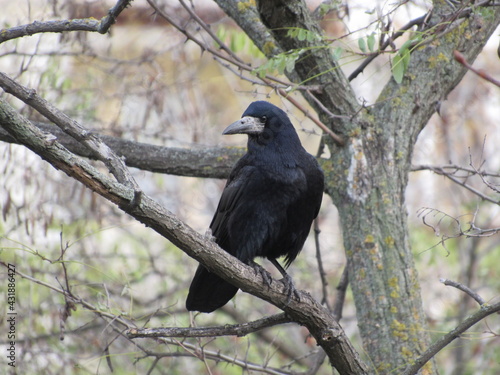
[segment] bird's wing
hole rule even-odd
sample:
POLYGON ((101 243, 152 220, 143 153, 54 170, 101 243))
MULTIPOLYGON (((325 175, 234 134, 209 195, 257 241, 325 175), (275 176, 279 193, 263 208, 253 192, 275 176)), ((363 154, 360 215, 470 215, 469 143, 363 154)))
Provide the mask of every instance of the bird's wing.
POLYGON ((235 209, 242 198, 242 197, 246 195, 246 191, 252 184, 251 182, 257 172, 255 168, 248 165, 242 166, 243 163, 238 163, 233 170, 229 178, 222 194, 217 208, 211 223, 210 227, 212 234, 216 239, 216 242, 224 249, 233 255, 236 255, 233 250, 228 247, 228 238, 229 234, 228 229, 228 222, 231 216, 235 214, 235 209))

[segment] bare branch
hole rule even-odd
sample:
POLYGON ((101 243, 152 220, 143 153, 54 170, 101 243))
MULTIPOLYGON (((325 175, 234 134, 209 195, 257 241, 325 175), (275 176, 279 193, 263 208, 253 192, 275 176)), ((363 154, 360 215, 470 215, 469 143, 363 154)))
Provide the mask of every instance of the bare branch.
POLYGON ((500 228, 491 228, 483 229, 476 226, 475 222, 477 211, 472 215, 472 219, 466 223, 467 227, 463 229, 464 223, 459 218, 451 216, 437 209, 427 207, 423 207, 417 211, 417 215, 422 218, 422 223, 433 230, 437 237, 441 237, 440 241, 435 245, 430 248, 434 248, 440 244, 448 251, 445 244, 447 240, 464 236, 468 238, 490 237, 500 232, 500 228), (447 220, 451 221, 451 225, 454 229, 453 233, 443 231, 441 227, 447 220))
POLYGON ((328 283, 326 279, 326 273, 324 269, 321 254, 319 239, 320 230, 319 228, 318 219, 315 219, 313 224, 314 228, 314 234, 316 250, 316 256, 318 265, 318 269, 321 281, 322 287, 322 294, 323 294, 321 302, 323 304, 331 311, 331 308, 329 303, 328 288, 328 283))
MULTIPOLYGON (((202 41, 181 25, 167 13, 156 4, 154 0, 147 1, 156 12, 190 40, 197 44, 203 51, 207 51, 216 58, 230 63, 236 66, 240 69, 249 72, 253 72, 254 68, 244 62, 232 52, 227 46, 221 47, 228 55, 225 54, 213 48, 202 41)), ((258 77, 264 84, 276 90, 282 97, 286 99, 326 133, 340 146, 344 145, 345 141, 331 130, 317 118, 310 113, 309 111, 290 95, 288 91, 281 87, 285 82, 267 74, 263 77, 258 77)), ((197 23, 202 24, 202 28, 221 46, 222 42, 200 18, 194 15, 196 14, 190 10, 189 11, 190 14, 197 23)), ((285 85, 293 90, 296 85, 291 83, 285 85)), ((310 90, 317 89, 321 85, 313 85, 310 90)), ((190 9, 184 3, 183 5, 187 9, 190 9)))
MULTIPOLYGON (((469 151, 469 160, 470 160, 469 164, 475 173, 480 176, 480 177, 484 184, 490 188, 492 190, 497 193, 500 193, 500 189, 492 183, 486 180, 485 177, 486 173, 482 172, 476 168, 473 164, 472 157, 472 155, 469 151)), ((500 177, 500 173, 494 176, 496 177, 500 177)), ((483 149, 484 147, 484 142, 483 144, 483 149)))
POLYGON ((126 333, 129 338, 174 337, 207 337, 230 336, 235 336, 242 337, 254 332, 277 325, 293 322, 292 320, 283 313, 264 318, 251 322, 232 325, 227 325, 216 327, 200 327, 202 328, 192 327, 185 328, 173 327, 150 328, 138 329, 134 328, 127 331, 126 333))
POLYGON ((115 23, 118 16, 123 10, 130 6, 133 0, 118 0, 114 7, 113 7, 108 11, 108 15, 101 19, 99 28, 97 31, 102 34, 106 33, 113 24, 115 23))
MULTIPOLYGON (((70 118, 37 94, 35 90, 26 88, 16 82, 0 71, 0 86, 4 91, 13 95, 33 108, 60 127, 63 131, 91 150, 95 157, 103 162, 118 181, 130 187, 133 187, 136 192, 135 197, 140 190, 138 185, 126 167, 122 159, 117 156, 98 136, 88 131, 77 122, 70 118)), ((56 141, 46 134, 45 138, 47 142, 56 141)))
POLYGON ((48 21, 44 22, 36 21, 30 24, 23 25, 1 30, 0 35, 0 43, 10 40, 26 36, 30 36, 39 33, 56 33, 74 31, 80 31, 97 32, 103 34, 107 33, 112 24, 114 24, 118 16, 125 8, 129 6, 132 0, 118 0, 115 6, 109 10, 108 15, 99 20, 93 18, 79 19, 48 21))
POLYGON ((319 345, 324 349, 333 365, 343 374, 367 374, 367 368, 362 362, 340 326, 328 310, 322 306, 307 293, 299 291, 300 298, 288 301, 285 283, 276 281, 267 288, 263 288, 264 281, 261 274, 220 248, 215 243, 196 232, 151 198, 144 194, 136 205, 129 204, 134 194, 133 190, 112 180, 98 171, 83 160, 70 153, 56 141, 47 142, 43 134, 26 119, 20 115, 5 102, 0 99, 0 121, 7 125, 7 130, 22 143, 53 165, 117 206, 125 212, 166 238, 188 255, 201 263, 211 271, 244 291, 267 301, 283 310, 292 320, 306 327, 319 345))
POLYGON ((439 281, 445 285, 448 286, 452 286, 464 292, 474 299, 481 306, 482 306, 486 303, 484 299, 477 293, 468 287, 458 282, 443 278, 442 277, 439 281))
MULTIPOLYGON (((157 340, 166 344, 182 347, 187 353, 154 352, 142 346, 137 341, 133 344, 144 353, 144 357, 153 356, 151 357, 161 358, 173 356, 189 356, 212 360, 218 362, 222 361, 228 363, 250 370, 273 375, 290 375, 290 373, 269 367, 259 365, 246 360, 239 359, 233 356, 225 355, 219 351, 211 351, 204 348, 200 349, 197 345, 186 342, 179 342, 178 340, 161 337, 156 337, 157 340)), ((15 272, 18 276, 52 290, 62 295, 76 305, 80 305, 85 309, 106 320, 107 322, 106 326, 110 327, 121 336, 125 337, 128 341, 132 340, 124 334, 122 329, 118 328, 117 324, 131 331, 136 329, 135 325, 122 317, 100 309, 92 304, 76 295, 71 295, 65 290, 25 274, 16 268, 15 272)), ((0 264, 8 269, 8 265, 0 260, 0 264)), ((277 318, 284 313, 274 316, 277 318)), ((85 328, 94 328, 92 325, 85 328)), ((82 328, 78 328, 80 334, 82 328)), ((30 342, 34 339, 30 337, 30 342)))
POLYGON ((499 87, 500 87, 500 81, 492 77, 485 71, 481 69, 477 69, 475 68, 467 62, 465 58, 459 51, 455 50, 453 53, 455 60, 476 74, 480 77, 490 82, 499 87))
POLYGON ((471 327, 485 318, 490 315, 500 311, 500 302, 492 305, 483 304, 477 312, 471 315, 457 326, 457 327, 446 334, 434 343, 401 374, 403 375, 413 375, 418 373, 419 369, 440 351, 448 345, 454 340, 471 327))
MULTIPOLYGON (((455 173, 460 170, 469 172, 475 174, 475 173, 484 175, 484 173, 477 173, 474 169, 470 170, 464 168, 451 165, 442 167, 438 166, 421 165, 419 166, 413 166, 411 171, 425 170, 429 170, 439 175, 444 176, 452 181, 468 190, 479 197, 484 200, 498 205, 500 204, 500 200, 496 200, 488 196, 477 189, 473 187, 465 181, 459 180, 462 178, 466 178, 470 175, 462 176, 456 176, 455 173)), ((490 173, 486 175, 497 176, 499 176, 495 174, 490 173)))
MULTIPOLYGON (((91 133, 96 135, 112 149, 125 163, 128 167, 132 167, 147 171, 181 176, 226 179, 236 161, 245 153, 245 147, 224 147, 190 148, 166 147, 127 140, 121 138, 99 134, 91 130, 91 133)), ((52 134, 68 150, 80 156, 95 160, 95 154, 73 138, 65 133, 57 126, 46 123, 34 122, 35 126, 44 132, 52 134)), ((12 143, 20 143, 3 128, 4 123, 0 123, 0 141, 12 143)))
POLYGON ((342 313, 348 286, 349 285, 348 268, 347 264, 344 269, 338 284, 336 288, 337 292, 333 310, 333 313, 338 322, 342 317, 342 313))
MULTIPOLYGON (((111 313, 105 311, 101 311, 100 309, 86 301, 76 296, 70 294, 66 291, 55 286, 27 275, 20 271, 16 267, 15 272, 16 274, 25 279, 40 285, 48 288, 56 292, 61 294, 72 301, 73 303, 78 304, 87 309, 102 317, 108 318, 119 323, 128 328, 132 328, 135 326, 130 322, 121 317, 115 315, 111 313)), ((0 260, 0 264, 7 268, 9 266, 4 262, 0 260)))
POLYGON ((459 171, 468 173, 463 178, 471 176, 475 174, 479 174, 483 176, 500 177, 500 173, 497 173, 485 171, 478 171, 475 167, 469 168, 453 164, 448 165, 435 166, 433 165, 414 165, 411 167, 411 171, 418 171, 427 170, 431 171, 440 170, 444 171, 446 173, 454 174, 459 171))

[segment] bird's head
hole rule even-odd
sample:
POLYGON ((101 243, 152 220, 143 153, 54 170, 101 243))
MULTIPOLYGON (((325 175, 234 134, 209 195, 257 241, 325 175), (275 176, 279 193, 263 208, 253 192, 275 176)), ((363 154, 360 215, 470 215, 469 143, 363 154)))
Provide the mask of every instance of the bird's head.
POLYGON ((285 112, 271 103, 264 101, 257 101, 250 104, 243 114, 241 119, 231 124, 221 133, 225 135, 236 134, 247 134, 249 137, 249 142, 256 142, 262 146, 277 140, 281 140, 287 143, 300 143, 298 136, 294 128, 285 112))

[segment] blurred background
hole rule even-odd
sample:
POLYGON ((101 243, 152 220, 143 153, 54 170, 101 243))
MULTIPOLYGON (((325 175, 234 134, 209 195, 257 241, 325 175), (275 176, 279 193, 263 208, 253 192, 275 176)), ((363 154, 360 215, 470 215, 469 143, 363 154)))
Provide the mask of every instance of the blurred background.
MULTIPOLYGON (((129 340, 98 314, 80 307, 61 325, 64 297, 46 285, 60 288, 67 282, 61 262, 61 251, 72 291, 99 310, 149 327, 230 324, 249 321, 279 312, 277 308, 242 292, 222 310, 210 315, 191 315, 183 308, 188 286, 198 264, 177 248, 21 146, 0 142, 0 259, 33 279, 17 278, 17 374, 179 374, 183 373, 232 374, 265 372, 217 361, 200 360, 193 354, 198 346, 214 354, 288 371, 304 371, 317 349, 306 329, 289 324, 240 338, 172 340, 161 344, 153 340, 129 340)), ((240 117, 251 101, 268 99, 288 112, 308 152, 316 154, 322 131, 317 126, 273 90, 241 79, 159 17, 145 1, 136 1, 123 12, 108 35, 83 32, 33 35, 0 44, 0 70, 36 92, 75 120, 98 133, 151 144, 193 149, 222 145, 245 146, 245 136, 222 137, 221 130, 240 117)), ((478 306, 471 298, 438 282, 440 277, 464 282, 489 301, 500 296, 500 234, 481 237, 458 236, 473 223, 477 228, 500 228, 499 196, 476 175, 459 179, 497 203, 489 202, 445 177, 419 167, 452 165, 488 171, 497 176, 485 177, 498 187, 500 171, 500 89, 469 72, 441 106, 419 137, 414 153, 407 199, 412 245, 419 273, 424 304, 434 339, 453 328, 478 306)), ((391 18, 394 31, 429 10, 429 1, 395 3, 351 1, 333 7, 321 24, 347 75, 363 61, 360 41, 380 32, 380 19, 391 18)), ((131 170, 143 190, 200 233, 206 232, 226 181, 174 176, 131 170)), ((442 374, 500 374, 500 323, 496 315, 481 322, 435 357, 442 374)), ((105 16, 114 1, 56 0, 20 1, 1 0, 0 29, 41 21, 105 16)), ((321 253, 329 284, 329 300, 332 304, 345 261, 336 210, 326 194, 319 217, 321 253)), ((242 31, 212 1, 191 1, 197 14, 244 60, 256 68, 267 61, 242 31)), ((319 300, 323 298, 312 232, 302 253, 289 270, 297 287, 306 290, 319 300)), ((372 105, 391 74, 388 56, 380 56, 352 84, 361 102, 372 105)), ((500 79, 498 31, 473 65, 500 79)), ((215 45, 196 25, 176 0, 157 0, 168 13, 207 43, 215 45)), ((348 293, 341 324, 355 344, 360 349, 353 303, 348 293)), ((4 92, 0 94, 30 120, 47 121, 38 113, 4 92)), ((6 347, 6 314, 2 312, 0 347, 6 347)), ((1 291, 7 283, 5 268, 0 268, 1 291)), ((326 362, 318 374, 332 373, 326 362)), ((299 92, 291 95, 307 108, 299 92)), ((0 355, 0 365, 6 369, 6 357, 0 355)), ((1 293, 0 306, 5 306, 6 293, 1 293)), ((314 10, 321 1, 307 1, 314 10)), ((457 176, 468 176, 468 171, 458 171, 457 176)))

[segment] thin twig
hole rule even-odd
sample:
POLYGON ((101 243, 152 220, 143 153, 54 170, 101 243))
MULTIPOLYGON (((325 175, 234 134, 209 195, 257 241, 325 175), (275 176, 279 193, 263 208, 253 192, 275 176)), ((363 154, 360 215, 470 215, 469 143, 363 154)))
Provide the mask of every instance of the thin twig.
MULTIPOLYGON (((487 186, 492 190, 497 193, 500 193, 500 189, 498 188, 493 184, 485 179, 485 174, 477 169, 474 165, 472 159, 472 154, 469 149, 469 164, 470 166, 474 171, 481 179, 486 186, 487 186)), ((483 142, 483 152, 484 150, 486 140, 486 136, 483 142)), ((481 159, 483 159, 482 156, 481 159)), ((478 167, 481 168, 481 167, 482 166, 478 167)))
POLYGON ((346 295, 347 289, 349 283, 348 270, 348 265, 346 265, 340 279, 336 289, 337 289, 337 293, 334 304, 333 311, 333 315, 338 322, 342 317, 342 313, 346 295))
POLYGON ((499 177, 500 179, 500 173, 489 172, 487 171, 482 171, 478 172, 476 168, 468 168, 453 164, 446 165, 437 166, 433 165, 411 165, 411 172, 427 170, 431 171, 440 170, 446 173, 456 173, 458 171, 468 172, 468 175, 463 177, 468 177, 475 174, 481 174, 482 176, 499 177), (449 172, 446 170, 450 170, 449 172))
MULTIPOLYGON (((80 305, 100 317, 110 319, 108 326, 121 335, 130 341, 146 355, 160 358, 167 357, 194 356, 198 357, 199 347, 194 344, 186 342, 179 342, 178 340, 158 337, 157 340, 165 344, 179 346, 186 350, 188 354, 180 353, 162 352, 160 353, 151 351, 145 347, 141 346, 140 343, 133 341, 124 334, 123 329, 119 329, 115 323, 118 323, 127 329, 131 329, 136 328, 133 323, 126 320, 120 316, 100 310, 88 302, 77 296, 69 296, 66 291, 50 284, 27 275, 20 271, 16 267, 15 272, 18 276, 45 287, 72 299, 74 303, 80 305)), ((205 358, 218 362, 222 361, 228 363, 233 364, 249 371, 256 371, 267 374, 276 375, 291 375, 291 372, 280 370, 275 368, 262 366, 248 361, 239 359, 233 356, 225 355, 219 351, 210 351, 203 348, 203 354, 205 358)), ((0 260, 0 265, 8 268, 8 264, 0 260)))
MULTIPOLYGON (((247 72, 253 72, 254 69, 236 56, 226 47, 222 49, 229 52, 229 56, 223 53, 214 49, 194 36, 190 31, 184 28, 169 15, 165 12, 156 4, 154 0, 147 0, 153 9, 162 17, 190 40, 197 44, 203 51, 207 51, 215 57, 228 62, 247 72)), ((274 84, 273 81, 286 86, 287 84, 273 76, 267 74, 263 77, 257 77, 268 86, 276 90, 281 96, 285 98, 333 139, 339 146, 343 146, 346 142, 340 136, 336 134, 318 119, 310 114, 308 110, 292 97, 290 96, 288 91, 274 84)), ((216 37, 212 30, 206 25, 202 26, 216 42, 221 45, 222 41, 216 37)), ((193 18, 196 21, 204 22, 199 17, 193 18)), ((293 89, 296 85, 291 83, 287 86, 293 89)), ((190 12, 191 15, 195 12, 190 12)))
POLYGON ((362 73, 365 68, 388 47, 392 44, 394 40, 400 37, 411 28, 416 25, 419 25, 427 18, 428 14, 424 14, 424 15, 410 21, 400 29, 392 34, 382 45, 379 50, 375 52, 363 61, 358 68, 357 68, 349 75, 348 80, 351 81, 357 77, 361 73, 362 73))
POLYGON ((458 62, 471 71, 476 74, 480 77, 490 82, 499 87, 500 87, 500 81, 490 76, 487 72, 482 69, 477 69, 475 68, 467 62, 465 58, 459 51, 455 50, 454 50, 453 54, 456 61, 458 62))
POLYGON ((316 256, 318 265, 318 269, 321 281, 322 287, 322 294, 323 294, 321 302, 323 304, 331 311, 331 307, 329 303, 328 290, 328 282, 326 278, 326 273, 324 269, 321 254, 319 239, 320 230, 318 221, 317 217, 314 221, 314 233, 316 252, 316 256))
MULTIPOLYGON (((71 299, 74 303, 80 305, 86 309, 89 310, 102 317, 105 317, 117 322, 130 329, 135 327, 132 323, 119 316, 100 310, 96 307, 83 299, 76 296, 69 295, 66 291, 48 283, 34 278, 30 276, 23 273, 16 268, 15 271, 16 274, 25 279, 45 287, 63 295, 64 296, 71 299)), ((9 266, 4 262, 0 260, 0 264, 7 268, 9 266)))
MULTIPOLYGON (((473 187, 468 184, 464 181, 462 181, 451 173, 446 171, 443 167, 437 166, 421 166, 417 167, 412 167, 412 171, 419 170, 429 170, 435 173, 446 177, 452 181, 468 190, 478 196, 484 200, 495 204, 500 205, 500 200, 496 200, 490 197, 473 187)), ((455 167, 448 166, 448 168, 453 168, 455 167)), ((466 170, 463 167, 462 170, 466 170)))
POLYGON ((400 375, 413 375, 418 373, 419 369, 439 352, 471 327, 490 315, 500 311, 500 302, 497 303, 492 305, 482 305, 480 309, 475 313, 471 315, 463 321, 454 329, 443 336, 435 342, 418 358, 400 375))
POLYGON ((39 21, 34 21, 33 23, 14 27, 6 29, 2 29, 0 33, 0 44, 6 41, 40 33, 47 33, 51 32, 55 33, 77 31, 97 32, 103 34, 107 33, 118 16, 125 8, 129 6, 132 0, 118 0, 114 7, 109 10, 107 15, 100 20, 94 18, 78 19, 65 20, 47 21, 43 22, 39 21))
POLYGON ((464 292, 474 299, 481 306, 485 305, 485 300, 477 293, 468 287, 467 286, 455 281, 443 278, 442 277, 439 281, 445 285, 448 286, 452 286, 464 292))
MULTIPOLYGON (((423 15, 410 21, 397 31, 392 34, 387 40, 382 43, 378 51, 374 52, 363 61, 358 68, 357 68, 349 75, 348 80, 351 81, 357 77, 373 60, 384 52, 388 46, 393 45, 395 39, 399 38, 414 26, 425 24, 431 13, 431 11, 423 15)), ((451 24, 457 20, 468 17, 474 10, 480 7, 495 6, 495 4, 490 0, 484 0, 469 7, 464 6, 463 4, 461 8, 443 16, 444 21, 441 24, 441 26, 432 31, 433 36, 432 39, 433 41, 437 35, 439 37, 443 35, 443 30, 447 28, 451 24)), ((444 32, 447 33, 455 29, 454 28, 450 28, 444 32)), ((498 85, 496 80, 494 80, 494 84, 498 85)), ((490 80, 488 78, 484 77, 483 78, 490 80)))
MULTIPOLYGON (((134 188, 134 192, 140 192, 139 186, 130 173, 123 160, 119 157, 96 135, 71 118, 47 101, 38 95, 34 89, 29 89, 21 85, 0 71, 0 86, 6 92, 16 97, 37 111, 59 127, 62 130, 90 150, 94 154, 97 159, 101 160, 115 177, 117 181, 122 183, 126 186, 134 188)), ((46 135, 46 143, 54 142, 57 138, 51 135, 46 135)))

